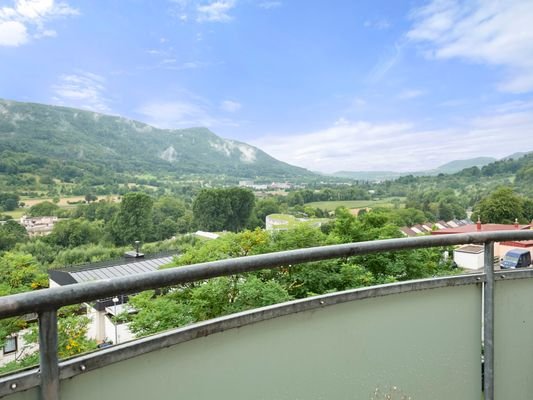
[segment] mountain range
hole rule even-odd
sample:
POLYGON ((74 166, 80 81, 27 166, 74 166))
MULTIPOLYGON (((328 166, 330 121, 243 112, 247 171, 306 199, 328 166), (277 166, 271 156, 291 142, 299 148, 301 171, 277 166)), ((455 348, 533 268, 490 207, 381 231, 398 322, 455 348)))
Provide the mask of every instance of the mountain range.
MULTIPOLYGON (((402 176, 406 176, 410 175, 417 176, 436 176, 440 174, 452 174, 463 170, 464 169, 474 167, 482 167, 499 160, 493 157, 478 157, 476 158, 461 160, 455 160, 442 165, 434 169, 420 171, 406 172, 380 171, 339 171, 332 174, 332 176, 348 178, 357 180, 374 181, 380 181, 396 179, 402 176)), ((529 153, 527 152, 520 152, 505 157, 500 160, 516 159, 515 160, 529 153)))
POLYGON ((182 174, 213 174, 247 178, 261 177, 285 178, 315 175, 308 170, 279 161, 257 148, 242 142, 221 138, 206 128, 174 129, 160 129, 134 120, 71 108, 13 101, 0 99, 0 154, 4 157, 20 154, 36 157, 75 163, 79 165, 96 164, 119 172, 123 171, 159 175, 163 173, 182 174))
MULTIPOLYGON (((285 163, 270 156, 258 148, 242 142, 221 138, 206 128, 172 129, 162 129, 140 122, 117 116, 113 116, 72 108, 0 99, 0 172, 12 176, 18 173, 33 173, 63 180, 73 176, 82 176, 86 170, 96 176, 100 174, 121 173, 136 175, 172 176, 191 175, 221 175, 236 178, 266 179, 317 178, 324 175, 285 163)), ((408 175, 423 176, 454 173, 473 166, 482 167, 497 160, 491 157, 479 157, 473 159, 453 161, 431 170, 411 172, 376 171, 339 171, 329 176, 374 181, 389 180, 408 175)), ((528 153, 516 153, 505 158, 518 158, 528 153)))

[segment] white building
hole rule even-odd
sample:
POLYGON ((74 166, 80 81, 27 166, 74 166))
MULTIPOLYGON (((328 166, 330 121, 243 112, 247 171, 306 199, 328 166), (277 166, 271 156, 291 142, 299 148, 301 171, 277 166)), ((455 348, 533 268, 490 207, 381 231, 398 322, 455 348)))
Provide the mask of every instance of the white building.
POLYGON ((196 236, 207 239, 214 239, 212 240, 219 238, 220 236, 219 234, 211 232, 197 230, 195 233, 196 236))
POLYGON ((480 245, 464 245, 454 250, 454 254, 453 257, 454 261, 459 267, 471 270, 475 270, 483 268, 484 264, 484 246, 480 245))
POLYGON ((30 237, 37 236, 42 236, 50 234, 52 231, 54 226, 58 221, 58 216, 29 217, 25 215, 20 218, 20 224, 25 227, 27 232, 30 237))
MULTIPOLYGON (((10 362, 18 360, 29 354, 31 354, 38 350, 38 346, 35 342, 26 343, 24 339, 25 334, 29 333, 29 329, 25 329, 11 335, 6 338, 5 343, 0 353, 0 366, 3 366, 10 362)), ((30 314, 22 317, 29 321, 36 320, 37 316, 36 314, 30 314)))

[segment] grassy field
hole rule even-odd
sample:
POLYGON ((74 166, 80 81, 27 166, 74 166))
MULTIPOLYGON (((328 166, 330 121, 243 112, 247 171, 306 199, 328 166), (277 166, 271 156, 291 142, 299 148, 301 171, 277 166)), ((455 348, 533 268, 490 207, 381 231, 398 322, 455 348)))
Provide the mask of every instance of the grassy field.
MULTIPOLYGON (((76 206, 68 203, 69 202, 76 202, 80 201, 85 200, 85 196, 72 196, 70 197, 61 197, 58 206, 65 207, 76 206)), ((42 202, 47 201, 52 202, 53 200, 52 198, 48 198, 42 197, 44 198, 22 198, 21 201, 25 203, 29 207, 42 202)), ((110 198, 112 201, 117 202, 119 196, 113 195, 111 196, 98 196, 98 200, 110 198)))
POLYGON ((2 214, 8 215, 15 219, 19 219, 20 218, 24 215, 27 214, 27 209, 21 208, 11 211, 6 211, 2 212, 2 214))
POLYGON ((388 207, 392 208, 394 205, 392 201, 394 199, 400 199, 400 206, 402 206, 405 201, 404 197, 392 197, 390 198, 385 198, 378 200, 361 200, 339 201, 330 201, 316 202, 306 203, 305 206, 309 206, 314 208, 318 208, 329 211, 333 211, 339 207, 345 207, 349 209, 358 208, 356 209, 365 208, 388 207))
POLYGON ((320 224, 329 222, 328 218, 297 218, 294 216, 286 214, 272 214, 267 217, 273 220, 277 221, 274 229, 286 229, 293 228, 299 225, 314 225, 319 226, 320 224))
MULTIPOLYGON (((11 211, 5 211, 1 213, 7 215, 8 215, 15 219, 18 219, 24 215, 28 214, 29 208, 39 203, 46 201, 52 202, 54 200, 51 198, 41 197, 43 198, 22 198, 21 201, 25 203, 25 207, 21 208, 11 211)), ((85 196, 72 196, 70 197, 61 197, 58 206, 64 208, 73 208, 77 206, 77 204, 70 204, 67 202, 77 202, 83 200, 85 200, 85 196)), ((113 195, 111 196, 98 196, 98 201, 104 199, 111 199, 114 203, 119 201, 118 195, 113 195)))

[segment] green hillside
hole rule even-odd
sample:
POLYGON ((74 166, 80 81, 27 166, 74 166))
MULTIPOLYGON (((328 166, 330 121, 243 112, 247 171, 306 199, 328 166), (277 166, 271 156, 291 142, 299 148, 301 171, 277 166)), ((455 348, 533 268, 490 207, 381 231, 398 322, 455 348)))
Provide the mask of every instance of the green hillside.
MULTIPOLYGON (((417 176, 435 176, 441 174, 453 174, 467 168, 476 167, 480 168, 498 160, 492 157, 478 157, 476 158, 461 160, 455 160, 442 165, 434 169, 429 170, 406 172, 380 171, 340 171, 333 174, 334 176, 351 178, 353 179, 360 180, 379 181, 396 179, 402 176, 406 176, 410 175, 417 176)), ((527 153, 522 153, 523 155, 527 153)))
POLYGON ((35 172, 59 179, 68 179, 87 172, 98 174, 109 172, 162 175, 191 174, 214 174, 245 178, 264 177, 285 178, 299 176, 313 176, 311 172, 276 160, 257 148, 241 142, 221 138, 205 128, 195 128, 175 130, 159 129, 143 123, 124 118, 69 108, 4 100, 0 100, 0 173, 13 173, 35 172))
POLYGON ((456 160, 452 161, 440 166, 434 170, 428 171, 430 174, 447 173, 455 173, 460 171, 466 168, 470 168, 475 166, 480 168, 494 162, 498 159, 491 157, 478 157, 470 159, 462 160, 456 160))

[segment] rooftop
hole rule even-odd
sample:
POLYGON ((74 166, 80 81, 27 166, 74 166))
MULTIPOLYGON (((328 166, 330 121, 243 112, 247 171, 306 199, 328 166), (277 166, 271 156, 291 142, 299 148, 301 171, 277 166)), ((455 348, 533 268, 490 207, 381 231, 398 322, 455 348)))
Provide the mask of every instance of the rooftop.
POLYGON ((443 229, 431 232, 432 235, 448 234, 465 233, 482 232, 497 231, 520 230, 530 229, 531 225, 500 224, 480 224, 480 228, 477 224, 468 224, 470 225, 465 225, 451 228, 443 229))
POLYGON ((169 254, 169 252, 156 254, 142 258, 136 258, 115 260, 105 263, 98 263, 59 269, 53 269, 49 270, 50 279, 61 286, 65 285, 128 276, 141 273, 156 271, 162 266, 171 262, 175 254, 169 254))

